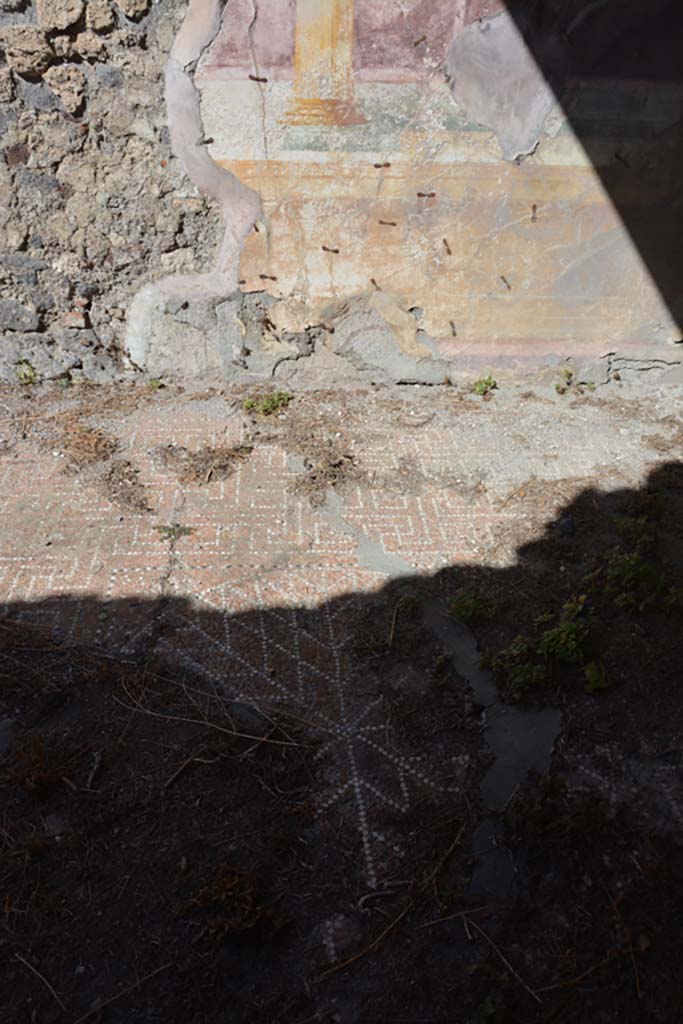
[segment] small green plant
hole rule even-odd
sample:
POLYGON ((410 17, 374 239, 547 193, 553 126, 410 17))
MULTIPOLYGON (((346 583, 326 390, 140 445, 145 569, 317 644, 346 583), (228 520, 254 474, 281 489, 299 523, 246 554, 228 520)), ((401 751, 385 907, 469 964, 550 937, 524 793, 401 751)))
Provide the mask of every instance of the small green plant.
POLYGON ((564 395, 574 382, 573 372, 568 369, 564 369, 562 382, 555 384, 555 391, 560 395, 564 395))
POLYGON ((161 379, 151 378, 148 383, 150 390, 155 391, 161 389, 165 387, 165 385, 161 379))
POLYGON ((565 602, 557 618, 547 611, 536 618, 535 625, 540 634, 536 641, 519 634, 508 647, 498 653, 491 661, 491 668, 502 676, 513 694, 518 696, 531 688, 542 686, 548 681, 548 664, 553 662, 571 665, 584 663, 591 622, 591 612, 587 605, 587 595, 582 595, 565 602))
POLYGON ((573 389, 578 390, 579 394, 583 394, 584 389, 593 392, 596 390, 596 384, 591 381, 585 382, 576 380, 573 371, 564 368, 563 372, 562 381, 555 384, 555 391, 560 395, 566 394, 568 390, 573 389))
POLYGON ((539 629, 553 620, 553 614, 549 610, 538 615, 534 621, 535 628, 539 629))
POLYGON ((647 514, 636 515, 626 515, 618 517, 616 521, 617 529, 624 544, 630 548, 637 550, 649 547, 654 541, 654 535, 647 514))
POLYGON ((498 653, 491 661, 491 666, 495 672, 502 672, 513 666, 527 661, 531 653, 528 642, 524 636, 520 634, 513 640, 509 646, 498 653))
POLYGON ((518 696, 531 689, 543 686, 547 680, 546 673, 541 665, 530 663, 525 663, 514 666, 508 670, 508 680, 512 693, 518 696))
POLYGON ((176 542, 179 538, 192 534, 195 529, 176 523, 168 525, 157 525, 152 528, 159 534, 161 540, 172 543, 176 542))
POLYGON ((15 370, 19 384, 23 386, 27 386, 36 383, 38 379, 38 375, 35 369, 29 361, 25 359, 20 359, 16 365, 15 370))
POLYGON ((488 395, 492 391, 498 388, 497 381, 490 375, 486 377, 476 380, 473 384, 471 389, 474 394, 484 397, 488 395))
POLYGON ((542 633, 538 646, 539 653, 548 659, 553 658, 558 661, 568 664, 577 664, 583 661, 585 644, 589 634, 588 612, 586 608, 586 595, 569 601, 563 606, 558 624, 542 633))
POLYGON ((418 607, 418 598, 411 594, 404 594, 398 599, 397 606, 399 612, 407 613, 411 615, 415 613, 418 607))
POLYGON ((286 408, 293 399, 293 395, 284 392, 276 391, 258 398, 252 397, 245 399, 243 403, 243 409, 248 412, 254 412, 265 417, 281 411, 286 408))
POLYGON ((603 574, 603 570, 602 566, 598 566, 587 573, 582 577, 581 582, 582 586, 587 589, 594 589, 599 583, 603 574))
POLYGON ((503 676, 513 696, 520 696, 528 690, 544 685, 546 681, 546 674, 542 666, 532 661, 534 653, 527 640, 523 635, 518 635, 507 648, 503 650, 491 660, 491 667, 497 673, 503 676))
POLYGON ((612 550, 607 562, 607 578, 608 590, 615 595, 615 604, 622 609, 642 611, 656 600, 662 589, 662 584, 656 567, 642 556, 640 550, 626 551, 617 548, 612 550))
POLYGON ((601 662, 593 661, 587 664, 584 669, 585 683, 585 690, 590 693, 604 691, 610 688, 610 684, 605 667, 601 662))
POLYGON ((449 613, 458 621, 468 624, 490 618, 494 613, 495 609, 489 601, 465 590, 461 590, 448 600, 449 613))

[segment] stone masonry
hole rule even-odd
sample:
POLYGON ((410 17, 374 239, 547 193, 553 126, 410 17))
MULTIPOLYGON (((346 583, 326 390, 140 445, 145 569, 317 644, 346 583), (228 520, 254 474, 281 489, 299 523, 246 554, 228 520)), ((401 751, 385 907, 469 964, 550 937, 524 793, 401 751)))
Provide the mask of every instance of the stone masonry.
POLYGON ((108 379, 120 369, 127 307, 140 282, 167 274, 197 270, 198 253, 212 257, 220 227, 208 201, 186 179, 170 150, 163 99, 163 54, 168 52, 187 5, 181 0, 119 0, 118 4, 105 0, 0 0, 0 380, 12 382, 24 371, 45 379, 72 375, 94 380, 108 379))

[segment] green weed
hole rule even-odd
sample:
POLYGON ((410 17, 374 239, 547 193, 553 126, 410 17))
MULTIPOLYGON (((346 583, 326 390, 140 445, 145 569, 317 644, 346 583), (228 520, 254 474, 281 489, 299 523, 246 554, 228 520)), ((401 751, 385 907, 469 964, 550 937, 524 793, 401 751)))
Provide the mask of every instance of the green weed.
POLYGON ((616 520, 617 529, 622 540, 628 547, 638 550, 648 547, 653 543, 655 538, 647 514, 642 514, 637 516, 629 515, 620 516, 616 520))
POLYGON ((487 600, 465 590, 461 590, 448 600, 449 613, 458 621, 468 624, 490 618, 495 612, 494 606, 487 600))
POLYGON ((555 391, 560 395, 564 395, 573 383, 573 372, 568 369, 563 369, 563 379, 561 383, 555 383, 555 391))
POLYGON ((497 381, 490 375, 484 378, 481 378, 474 382, 471 389, 474 394, 484 397, 488 395, 492 391, 498 388, 497 381))
POLYGON ((37 382, 38 378, 37 372, 30 362, 25 359, 20 359, 16 365, 15 370, 18 381, 20 385, 25 386, 31 385, 37 382))
POLYGON ((175 523, 168 525, 157 525, 152 528, 159 534, 161 540, 173 543, 183 536, 188 536, 194 532, 194 528, 175 523))
POLYGON ((418 599, 413 595, 409 594, 405 594, 400 597, 397 603, 398 612, 404 612, 412 615, 415 613, 418 607, 418 599))
POLYGON ((584 669, 585 683, 585 690, 590 693, 604 691, 610 688, 610 684, 605 667, 600 662, 592 661, 586 665, 584 669))
POLYGON ((531 653, 528 642, 524 636, 519 634, 512 642, 509 646, 494 656, 491 662, 491 666, 495 672, 504 672, 513 666, 527 661, 531 653))
POLYGON ((589 633, 589 624, 586 620, 585 594, 577 599, 569 601, 563 606, 558 624, 542 633, 538 646, 539 653, 547 659, 553 658, 561 662, 569 664, 583 662, 585 644, 589 633))
POLYGON ((280 391, 270 393, 259 398, 251 397, 244 400, 243 405, 244 411, 256 413, 263 416, 268 416, 281 411, 286 408, 293 399, 293 395, 280 391))
POLYGON ((538 629, 552 621, 554 617, 551 612, 547 611, 540 614, 534 621, 534 626, 538 629))
POLYGON ((537 664, 525 663, 511 667, 508 671, 508 682, 514 695, 520 695, 530 689, 536 688, 545 685, 547 677, 543 667, 537 664))
POLYGON ((590 630, 590 612, 586 605, 587 597, 583 595, 565 602, 555 625, 545 628, 555 617, 547 611, 535 619, 536 630, 542 630, 537 640, 530 639, 520 633, 509 646, 500 652, 491 661, 491 668, 503 678, 513 695, 519 696, 530 689, 542 686, 548 681, 548 662, 558 662, 564 664, 583 664, 590 630))
POLYGON ((621 609, 643 611, 657 599, 662 589, 662 584, 656 567, 644 558, 640 550, 626 551, 617 548, 612 550, 607 562, 606 572, 607 578, 607 589, 615 595, 615 604, 621 609))
POLYGON ((511 644, 492 659, 491 666, 495 672, 503 676, 513 695, 519 696, 528 690, 544 685, 546 681, 546 674, 542 666, 533 662, 534 652, 524 635, 518 635, 511 644))
POLYGON ((577 382, 572 371, 566 368, 563 372, 563 377, 562 381, 555 384, 555 391, 560 395, 565 395, 569 389, 577 390, 579 394, 583 394, 584 389, 594 392, 598 386, 593 381, 584 382, 577 382))

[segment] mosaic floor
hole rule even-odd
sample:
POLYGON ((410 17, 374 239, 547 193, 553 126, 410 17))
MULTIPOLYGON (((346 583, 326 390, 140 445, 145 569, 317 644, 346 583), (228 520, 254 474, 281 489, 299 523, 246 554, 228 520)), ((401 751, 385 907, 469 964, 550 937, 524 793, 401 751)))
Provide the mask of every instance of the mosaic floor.
POLYGON ((400 857, 393 834, 382 826, 387 811, 399 817, 415 802, 447 794, 451 800, 463 799, 468 755, 401 748, 387 716, 378 680, 360 669, 354 650, 354 614, 364 597, 381 590, 396 565, 415 575, 432 574, 444 566, 468 563, 501 567, 514 561, 519 544, 535 539, 571 496, 587 486, 607 489, 638 481, 659 456, 643 442, 663 431, 651 418, 633 419, 637 408, 628 402, 558 404, 549 392, 526 403, 526 418, 519 419, 520 390, 492 403, 449 395, 386 398, 371 392, 340 400, 329 393, 299 397, 229 478, 183 483, 158 460, 158 446, 173 444, 195 451, 206 445, 251 443, 255 424, 228 395, 194 399, 163 392, 122 408, 88 413, 83 420, 116 439, 114 460, 135 467, 152 511, 126 510, 104 487, 111 458, 79 472, 69 463, 68 446, 43 428, 59 404, 31 410, 31 425, 24 429, 26 403, 20 395, 5 396, 0 453, 0 597, 4 614, 19 615, 54 631, 55 636, 123 657, 157 649, 230 701, 268 714, 280 712, 318 738, 319 814, 342 808, 360 834, 368 884, 375 886, 392 857, 400 857), (278 431, 289 417, 304 426, 309 414, 312 434, 337 422, 361 473, 340 489, 335 514, 326 503, 316 507, 294 488, 298 476, 286 434, 278 431))

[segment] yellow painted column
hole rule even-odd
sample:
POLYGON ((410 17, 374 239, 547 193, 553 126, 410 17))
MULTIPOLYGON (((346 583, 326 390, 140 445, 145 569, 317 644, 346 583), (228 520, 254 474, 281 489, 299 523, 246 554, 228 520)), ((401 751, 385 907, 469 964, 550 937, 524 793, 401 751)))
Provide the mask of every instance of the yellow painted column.
POLYGON ((286 119, 288 123, 302 125, 339 125, 361 123, 365 120, 356 107, 353 72, 354 0, 298 0, 295 36, 294 76, 294 94, 286 119))

